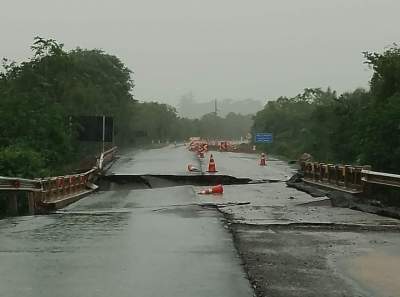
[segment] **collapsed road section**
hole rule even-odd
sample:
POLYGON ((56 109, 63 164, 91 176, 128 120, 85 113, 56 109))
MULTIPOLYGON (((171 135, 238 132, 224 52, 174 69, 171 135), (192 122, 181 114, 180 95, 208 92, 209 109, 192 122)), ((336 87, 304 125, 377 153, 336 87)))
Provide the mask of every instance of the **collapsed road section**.
MULTIPOLYGON (((196 204, 207 209, 214 208, 223 214, 230 231, 233 235, 234 243, 241 258, 251 284, 257 296, 382 296, 386 297, 399 295, 400 290, 395 280, 399 270, 391 263, 398 263, 400 256, 399 251, 399 220, 358 211, 347 208, 334 207, 330 198, 323 195, 316 197, 286 186, 285 182, 296 172, 284 162, 271 158, 264 167, 259 166, 259 156, 250 154, 212 152, 217 173, 207 173, 209 153, 199 159, 182 150, 180 155, 187 155, 189 159, 162 170, 162 172, 181 171, 178 175, 157 175, 151 170, 136 169, 131 167, 130 173, 148 173, 140 175, 146 182, 148 188, 189 185, 193 188, 193 193, 198 193, 204 190, 204 186, 220 183, 224 184, 224 195, 197 195, 196 204), (198 172, 183 172, 189 163, 202 169, 198 172), (251 184, 255 180, 280 181, 276 182, 251 184), (374 264, 380 269, 371 269, 374 264)), ((118 168, 114 167, 113 171, 115 175, 107 177, 115 189, 127 186, 131 177, 118 177, 118 168)), ((148 154, 160 164, 166 163, 161 156, 170 149, 167 148, 162 152, 156 150, 148 154)), ((143 160, 150 160, 142 155, 136 155, 131 158, 141 164, 143 160)), ((176 211, 165 205, 164 211, 176 211)), ((185 206, 175 204, 182 212, 185 206)))
POLYGON ((259 155, 213 151, 217 173, 204 173, 204 164, 182 147, 169 146, 164 148, 124 154, 99 181, 99 191, 47 216, 29 216, 0 221, 1 263, 0 295, 15 297, 19 296, 50 297, 56 289, 59 297, 78 296, 85 292, 92 292, 97 296, 198 296, 254 296, 304 296, 374 296, 387 297, 399 295, 398 279, 400 263, 399 220, 346 208, 334 207, 329 196, 316 197, 287 186, 285 182, 295 171, 284 162, 269 158, 265 166, 259 166, 259 155), (200 172, 188 172, 187 163, 203 168, 200 172), (215 192, 206 190, 222 183, 223 189, 215 192))
POLYGON ((177 186, 187 185, 200 186, 206 186, 220 184, 227 185, 231 185, 267 183, 275 183, 280 182, 284 183, 284 181, 274 180, 253 180, 249 178, 239 178, 227 175, 156 175, 150 174, 142 175, 112 174, 114 175, 101 176, 97 182, 102 190, 122 188, 126 189, 149 188, 157 188, 177 186))
POLYGON ((242 260, 252 286, 258 296, 336 296, 398 296, 400 289, 396 280, 399 272, 400 256, 399 250, 400 242, 400 222, 396 219, 384 217, 347 208, 333 207, 328 197, 314 197, 280 183, 272 184, 240 185, 225 186, 223 195, 219 197, 198 196, 203 203, 215 203, 217 208, 225 217, 233 236, 235 245, 242 260))

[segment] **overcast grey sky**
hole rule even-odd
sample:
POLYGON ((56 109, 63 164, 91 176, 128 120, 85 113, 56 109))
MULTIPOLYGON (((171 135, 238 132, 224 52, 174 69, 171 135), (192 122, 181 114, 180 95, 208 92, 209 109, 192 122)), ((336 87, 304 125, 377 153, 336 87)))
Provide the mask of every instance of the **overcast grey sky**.
POLYGON ((331 87, 341 92, 367 86, 371 72, 363 63, 362 51, 382 51, 384 47, 400 40, 400 0, 197 0, 35 0, 0 0, 0 56, 18 60, 30 56, 29 47, 35 35, 54 38, 65 44, 68 50, 77 46, 85 48, 100 48, 121 58, 126 65, 133 70, 136 83, 135 96, 142 100, 157 100, 174 104, 184 92, 192 91, 197 99, 228 98, 239 98, 270 99, 283 95, 295 95, 306 87, 331 87))

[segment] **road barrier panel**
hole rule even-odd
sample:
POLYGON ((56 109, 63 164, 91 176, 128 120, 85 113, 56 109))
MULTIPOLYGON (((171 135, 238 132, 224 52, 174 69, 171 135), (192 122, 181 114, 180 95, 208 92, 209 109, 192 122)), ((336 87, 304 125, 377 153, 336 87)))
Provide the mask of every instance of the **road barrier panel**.
POLYGON ((370 170, 362 170, 362 176, 361 178, 364 183, 377 184, 393 187, 400 188, 400 175, 385 173, 372 171, 370 170))
POLYGON ((381 172, 371 171, 371 165, 360 166, 325 164, 326 163, 310 162, 306 162, 304 161, 299 163, 306 182, 311 182, 318 185, 334 187, 336 189, 354 193, 361 193, 366 191, 366 184, 377 184, 399 188, 400 186, 400 175, 390 174, 381 172))
POLYGON ((18 194, 23 194, 28 201, 29 215, 38 214, 47 211, 50 205, 60 201, 65 200, 64 205, 68 205, 68 201, 75 201, 74 198, 81 195, 90 193, 97 188, 92 182, 96 176, 103 170, 105 166, 115 159, 117 147, 113 148, 102 153, 97 160, 97 166, 86 172, 75 174, 62 176, 42 178, 32 179, 0 177, 0 196, 6 197, 8 201, 8 208, 7 212, 12 215, 18 215, 18 194))

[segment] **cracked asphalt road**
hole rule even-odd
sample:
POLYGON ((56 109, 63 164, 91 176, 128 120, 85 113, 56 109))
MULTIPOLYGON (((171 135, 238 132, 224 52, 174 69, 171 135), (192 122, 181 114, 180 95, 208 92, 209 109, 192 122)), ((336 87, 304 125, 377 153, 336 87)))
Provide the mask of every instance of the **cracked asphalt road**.
MULTIPOLYGON (((176 183, 153 177, 150 182, 158 183, 159 188, 115 184, 84 199, 52 215, 11 218, 0 221, 0 296, 116 296, 252 296, 254 292, 258 296, 367 296, 400 297, 399 278, 400 240, 399 221, 344 208, 333 208, 326 197, 314 198, 307 194, 285 186, 285 182, 295 171, 283 161, 271 159, 266 167, 259 167, 257 155, 213 152, 219 174, 251 179, 277 181, 273 183, 226 185, 224 195, 197 195, 198 191, 204 188, 196 185, 180 186, 176 183)), ((202 161, 182 146, 169 146, 161 149, 137 151, 126 151, 107 173, 117 175, 168 175, 187 176, 204 174, 209 155, 202 161), (187 164, 198 165, 204 172, 187 173, 187 164)))

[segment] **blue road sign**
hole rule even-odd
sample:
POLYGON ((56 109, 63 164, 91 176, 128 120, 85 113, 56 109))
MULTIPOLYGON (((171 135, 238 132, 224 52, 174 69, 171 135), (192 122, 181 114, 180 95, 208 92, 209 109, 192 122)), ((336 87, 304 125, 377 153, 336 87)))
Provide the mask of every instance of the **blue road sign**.
POLYGON ((273 141, 273 137, 272 133, 256 133, 255 136, 255 143, 272 143, 273 141))

